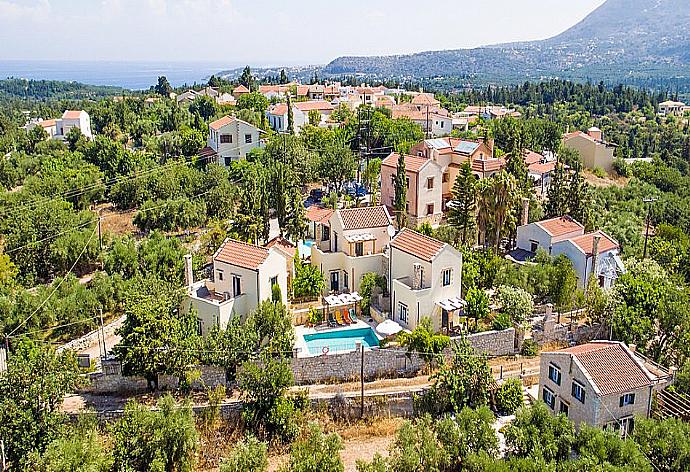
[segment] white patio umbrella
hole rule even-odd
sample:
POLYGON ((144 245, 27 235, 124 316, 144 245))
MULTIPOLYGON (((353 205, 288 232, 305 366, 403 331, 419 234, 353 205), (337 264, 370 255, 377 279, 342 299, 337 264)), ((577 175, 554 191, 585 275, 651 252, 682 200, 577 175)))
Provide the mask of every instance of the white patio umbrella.
POLYGON ((376 330, 378 333, 384 336, 391 336, 397 334, 404 329, 396 322, 390 319, 388 319, 383 322, 377 325, 376 330))

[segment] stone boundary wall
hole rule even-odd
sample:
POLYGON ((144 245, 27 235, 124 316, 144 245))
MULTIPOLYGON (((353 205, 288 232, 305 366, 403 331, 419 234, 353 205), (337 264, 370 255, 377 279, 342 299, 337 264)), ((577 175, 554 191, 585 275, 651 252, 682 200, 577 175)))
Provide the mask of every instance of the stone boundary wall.
MULTIPOLYGON (((291 368, 297 385, 313 384, 328 382, 345 382, 358 380, 360 376, 362 357, 361 351, 351 351, 345 353, 303 358, 291 358, 291 368)), ((387 377, 413 376, 424 367, 424 361, 415 354, 408 357, 406 350, 400 349, 376 349, 364 352, 364 376, 366 380, 387 377)))
POLYGON ((467 336, 468 341, 472 347, 480 353, 493 357, 514 355, 516 352, 515 344, 516 332, 515 328, 511 328, 501 331, 490 331, 473 334, 467 336))
MULTIPOLYGON (((410 391, 385 394, 365 395, 364 400, 364 418, 411 417, 414 413, 414 395, 425 393, 422 391, 410 391)), ((359 396, 350 395, 346 396, 336 394, 328 398, 310 399, 311 410, 327 412, 333 419, 346 421, 360 418, 361 408, 361 400, 359 396)), ((219 414, 222 419, 233 421, 241 421, 242 402, 233 402, 231 403, 224 403, 219 406, 219 414)), ((100 422, 114 422, 124 416, 124 409, 92 411, 100 422)), ((191 407, 195 416, 201 416, 207 410, 212 407, 208 405, 199 405, 191 407)), ((71 418, 77 418, 79 413, 70 413, 71 418)), ((155 406, 150 410, 157 410, 155 406)))
MULTIPOLYGON (((302 358, 292 358, 290 362, 296 385, 345 382, 360 380, 362 356, 361 351, 350 351, 344 353, 302 358)), ((415 376, 426 366, 424 360, 414 353, 409 355, 405 349, 398 348, 371 349, 364 352, 364 380, 415 376)), ((119 393, 137 393, 147 390, 147 382, 141 377, 123 377, 117 361, 104 364, 104 373, 91 375, 92 385, 83 390, 96 394, 119 393)), ((515 346, 516 331, 513 327, 503 331, 491 331, 469 335, 467 339, 471 346, 479 353, 494 357, 514 355, 516 351, 515 346)), ((218 385, 226 385, 226 377, 224 368, 213 366, 196 366, 201 373, 201 378, 192 385, 192 390, 201 390, 218 385)), ((160 375, 158 380, 160 390, 172 390, 178 388, 179 380, 176 376, 160 375)), ((451 347, 443 352, 444 357, 449 360, 454 355, 451 347)))
MULTIPOLYGON (((57 348, 57 353, 67 350, 72 350, 76 352, 82 351, 99 344, 100 328, 99 328, 77 339, 71 341, 57 348)), ((114 335, 116 330, 121 327, 126 318, 126 314, 103 327, 103 334, 106 339, 114 335)))
MULTIPOLYGON (((148 382, 142 377, 133 376, 131 377, 123 376, 119 368, 113 370, 110 374, 98 373, 90 375, 91 385, 86 387, 81 391, 99 395, 103 394, 140 393, 144 392, 148 390, 148 382)), ((192 390, 200 391, 220 385, 226 386, 226 376, 224 368, 215 366, 197 366, 193 368, 200 372, 200 378, 192 383, 192 390)), ((159 375, 158 380, 158 385, 160 390, 173 390, 179 388, 179 379, 171 375, 159 375)))

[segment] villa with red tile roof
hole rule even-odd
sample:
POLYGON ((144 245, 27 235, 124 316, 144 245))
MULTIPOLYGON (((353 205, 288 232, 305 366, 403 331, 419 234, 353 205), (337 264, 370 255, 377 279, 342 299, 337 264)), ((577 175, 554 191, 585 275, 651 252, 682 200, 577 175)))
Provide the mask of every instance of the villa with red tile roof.
POLYGON ((311 263, 319 268, 326 278, 327 284, 325 292, 339 293, 347 291, 358 291, 362 276, 368 272, 385 273, 386 267, 384 250, 390 242, 393 229, 391 216, 385 206, 374 206, 343 209, 332 211, 321 210, 312 206, 306 215, 314 226, 315 242, 311 249, 311 263))
POLYGON ((272 298, 272 286, 277 285, 280 289, 283 303, 287 303, 288 285, 288 262, 292 259, 289 248, 283 241, 274 241, 263 247, 231 239, 227 239, 216 252, 213 257, 213 275, 211 279, 198 281, 187 280, 187 299, 184 308, 194 307, 198 317, 199 333, 205 336, 215 324, 224 329, 233 316, 244 316, 256 309, 261 302, 272 298))
POLYGON ((553 414, 564 414, 579 427, 583 423, 595 427, 611 429, 626 435, 632 431, 635 417, 650 417, 653 391, 664 388, 670 382, 671 374, 667 370, 649 361, 624 344, 613 341, 595 341, 589 343, 551 352, 541 352, 540 368, 539 398, 544 401, 553 414))
POLYGON ((598 231, 586 233, 583 225, 567 215, 524 225, 517 227, 516 250, 509 254, 512 259, 519 262, 524 262, 534 256, 538 249, 543 249, 552 256, 565 255, 571 262, 578 276, 578 287, 585 288, 590 277, 594 274, 602 288, 610 288, 620 273, 624 273, 625 269, 620 256, 620 245, 603 231, 598 231))
POLYGON ((93 139, 93 134, 91 129, 90 116, 85 110, 65 110, 61 118, 57 119, 41 120, 35 120, 28 123, 24 128, 28 131, 37 126, 42 127, 48 135, 48 139, 57 139, 64 140, 68 133, 74 128, 78 128, 82 135, 88 139, 93 139))
MULTIPOLYGON (((452 198, 452 189, 462 163, 469 161, 474 175, 479 179, 491 177, 505 167, 505 159, 493 157, 493 140, 481 141, 472 141, 456 138, 447 137, 443 138, 428 139, 412 147, 409 156, 405 156, 406 168, 410 184, 408 190, 408 198, 410 225, 417 225, 426 220, 434 225, 439 224, 446 209, 446 205, 452 198)), ((381 185, 382 203, 392 206, 394 194, 394 177, 397 166, 398 154, 391 154, 382 162, 381 185)))
POLYGON ((403 327, 412 330, 426 317, 430 317, 435 331, 446 332, 459 325, 465 303, 461 298, 461 290, 462 254, 448 244, 406 228, 399 232, 390 242, 389 260, 391 317, 403 327))
MULTIPOLYGON (((424 222, 428 222, 433 225, 439 225, 443 216, 442 182, 443 174, 442 169, 434 160, 422 156, 410 155, 404 155, 407 184, 407 209, 409 226, 415 227, 424 222)), ((399 156, 396 152, 391 154, 383 160, 381 166, 381 202, 392 209, 395 201, 395 177, 397 170, 399 156)))
POLYGON ((249 151, 262 146, 261 138, 262 130, 246 122, 230 116, 225 116, 209 124, 209 134, 207 147, 202 150, 200 155, 220 164, 227 166, 233 161, 244 158, 249 151))

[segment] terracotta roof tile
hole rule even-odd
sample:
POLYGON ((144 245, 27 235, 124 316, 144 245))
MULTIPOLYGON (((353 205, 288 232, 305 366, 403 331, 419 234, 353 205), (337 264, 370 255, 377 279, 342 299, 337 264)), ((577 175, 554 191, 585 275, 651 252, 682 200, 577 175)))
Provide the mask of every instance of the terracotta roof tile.
POLYGON ((473 171, 480 172, 491 172, 499 170, 503 168, 506 164, 504 159, 500 158, 490 158, 488 159, 474 159, 471 165, 473 171))
POLYGON ((564 216, 536 222, 537 225, 546 231, 553 237, 557 237, 565 235, 572 232, 578 232, 584 233, 584 227, 578 222, 568 216, 564 216))
POLYGON ((242 85, 238 85, 238 86, 234 88, 232 93, 235 94, 243 94, 250 93, 250 91, 246 86, 242 85))
POLYGON ((629 392, 641 387, 650 385, 652 381, 647 371, 633 358, 634 354, 620 343, 614 342, 593 342, 558 351, 572 355, 578 360, 602 395, 629 392))
POLYGON ((344 230, 355 230, 372 228, 387 227, 393 223, 385 206, 375 206, 373 207, 365 207, 342 209, 337 212, 342 220, 344 230))
POLYGON ((595 232, 569 239, 586 254, 593 254, 594 238, 597 235, 601 237, 598 247, 598 254, 614 249, 619 248, 619 244, 605 233, 600 230, 595 232))
POLYGON ((434 98, 433 94, 427 93, 422 93, 417 95, 412 99, 411 103, 415 105, 427 106, 435 106, 441 104, 438 100, 434 98))
POLYGON ((279 103, 281 104, 276 104, 276 105, 269 109, 269 113, 273 115, 279 116, 283 116, 287 114, 288 110, 287 104, 283 103, 279 103))
POLYGON ((218 130, 227 125, 233 122, 236 119, 233 117, 225 116, 209 124, 210 129, 218 130))
MULTIPOLYGON (((405 166, 406 172, 416 173, 428 162, 430 162, 430 159, 420 156, 405 155, 404 158, 405 162, 405 166)), ((382 165, 390 167, 397 169, 399 154, 395 153, 392 153, 382 161, 382 165)))
POLYGON ((319 207, 318 205, 312 205, 306 210, 305 215, 307 219, 314 222, 321 223, 328 221, 334 212, 332 209, 319 207))
POLYGON ((231 239, 227 239, 216 252, 213 257, 214 261, 218 261, 244 268, 255 270, 265 261, 269 253, 269 249, 267 248, 254 245, 231 239))
POLYGON ((445 247, 446 243, 424 235, 412 230, 405 228, 394 237, 391 242, 391 246, 402 251, 417 257, 430 263, 441 250, 445 247))
POLYGON ((265 248, 271 249, 270 248, 274 247, 292 258, 296 254, 297 248, 293 243, 286 239, 280 236, 276 236, 265 245, 265 248))
POLYGON ((524 153, 524 157, 526 165, 529 166, 533 164, 540 163, 543 158, 543 156, 533 151, 529 150, 525 150, 524 153))
POLYGON ((36 124, 44 128, 55 126, 56 126, 56 119, 47 119, 49 120, 44 120, 36 124))
POLYGON ((534 173, 543 174, 554 171, 556 166, 556 161, 551 162, 543 163, 535 163, 528 166, 528 171, 534 173))
POLYGON ((63 113, 62 118, 65 119, 79 119, 81 115, 81 111, 77 110, 67 110, 63 113))
POLYGON ((316 100, 312 101, 300 102, 295 103, 295 107, 304 112, 314 110, 333 110, 333 106, 329 102, 321 100, 316 100))

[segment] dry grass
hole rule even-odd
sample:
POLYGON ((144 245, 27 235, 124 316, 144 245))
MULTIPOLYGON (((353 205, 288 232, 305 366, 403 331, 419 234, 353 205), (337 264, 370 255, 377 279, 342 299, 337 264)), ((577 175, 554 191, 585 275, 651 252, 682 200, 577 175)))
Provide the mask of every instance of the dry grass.
POLYGON ((616 173, 610 174, 603 178, 596 176, 590 169, 585 169, 583 172, 586 181, 592 185, 596 187, 605 187, 614 186, 622 188, 626 186, 630 179, 625 177, 619 176, 616 173))
POLYGON ((118 236, 130 235, 139 232, 133 223, 134 211, 117 211, 112 204, 104 204, 97 207, 97 211, 103 219, 102 220, 102 230, 103 234, 109 233, 118 236))

